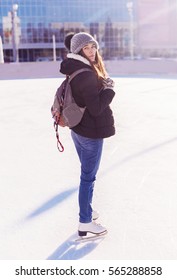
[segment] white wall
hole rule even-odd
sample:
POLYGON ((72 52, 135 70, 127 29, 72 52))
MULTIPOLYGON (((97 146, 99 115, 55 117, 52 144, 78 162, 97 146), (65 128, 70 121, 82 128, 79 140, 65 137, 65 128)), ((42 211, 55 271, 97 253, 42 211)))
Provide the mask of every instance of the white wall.
MULTIPOLYGON (((173 76, 177 75, 177 61, 171 60, 136 60, 132 61, 126 60, 120 60, 116 61, 106 61, 105 63, 108 71, 111 76, 128 75, 173 75, 173 76)), ((54 78, 63 76, 59 73, 60 66, 60 62, 29 62, 27 63, 10 63, 0 64, 0 79, 18 79, 39 78, 54 78)))

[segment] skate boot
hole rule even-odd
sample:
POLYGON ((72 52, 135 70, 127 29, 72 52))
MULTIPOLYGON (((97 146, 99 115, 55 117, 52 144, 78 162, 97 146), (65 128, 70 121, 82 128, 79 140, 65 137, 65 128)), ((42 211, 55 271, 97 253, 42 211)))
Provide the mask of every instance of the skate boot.
POLYGON ((95 210, 93 210, 92 213, 92 220, 94 221, 99 218, 99 213, 95 210))
POLYGON ((89 222, 91 223, 79 223, 78 234, 81 238, 82 237, 87 235, 87 233, 91 233, 95 235, 101 235, 107 233, 107 229, 101 225, 94 222, 89 222))

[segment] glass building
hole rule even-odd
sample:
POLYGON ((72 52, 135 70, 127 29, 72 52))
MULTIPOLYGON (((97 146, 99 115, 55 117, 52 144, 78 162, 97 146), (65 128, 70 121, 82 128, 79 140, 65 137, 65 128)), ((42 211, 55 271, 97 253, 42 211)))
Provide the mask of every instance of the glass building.
POLYGON ((55 57, 59 60, 66 55, 66 50, 63 43, 65 35, 69 32, 74 32, 85 31, 90 33, 99 41, 100 49, 105 60, 111 60, 127 58, 168 57, 177 57, 177 35, 176 31, 177 23, 177 0, 0 0, 0 35, 2 38, 5 60, 6 62, 15 61, 34 61, 53 60, 55 57))
MULTIPOLYGON (((69 32, 74 32, 85 31, 91 33, 99 42, 104 59, 113 59, 122 58, 126 56, 130 56, 130 11, 128 9, 126 0, 38 0, 0 0, 0 34, 2 38, 4 50, 5 61, 13 61, 13 52, 14 48, 18 49, 18 56, 19 61, 29 61, 52 60, 54 47, 56 46, 56 56, 58 60, 64 56, 66 51, 63 43, 65 35, 69 32)), ((132 18, 133 26, 136 21, 136 15, 134 11, 136 11, 136 1, 133 0, 132 18)))

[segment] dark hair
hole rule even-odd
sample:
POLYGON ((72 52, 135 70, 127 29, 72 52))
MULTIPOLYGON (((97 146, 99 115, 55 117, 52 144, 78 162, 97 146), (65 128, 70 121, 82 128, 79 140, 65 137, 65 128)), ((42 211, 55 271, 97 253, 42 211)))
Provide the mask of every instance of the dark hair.
POLYGON ((68 50, 69 52, 70 50, 71 44, 71 40, 75 33, 73 32, 71 32, 67 34, 64 40, 64 44, 65 46, 68 50))

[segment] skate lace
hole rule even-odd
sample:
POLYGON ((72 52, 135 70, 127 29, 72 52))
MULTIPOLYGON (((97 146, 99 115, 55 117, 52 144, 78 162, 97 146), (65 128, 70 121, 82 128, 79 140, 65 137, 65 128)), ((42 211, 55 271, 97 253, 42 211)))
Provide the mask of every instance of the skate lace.
POLYGON ((96 223, 94 222, 95 225, 101 228, 103 227, 100 223, 96 223))

